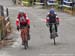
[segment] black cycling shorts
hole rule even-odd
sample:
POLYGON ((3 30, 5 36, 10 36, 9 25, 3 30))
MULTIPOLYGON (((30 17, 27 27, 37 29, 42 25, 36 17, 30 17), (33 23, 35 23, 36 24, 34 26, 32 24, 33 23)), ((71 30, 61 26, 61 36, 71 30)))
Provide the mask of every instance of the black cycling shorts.
POLYGON ((27 23, 23 24, 20 23, 20 29, 24 29, 27 25, 27 23))

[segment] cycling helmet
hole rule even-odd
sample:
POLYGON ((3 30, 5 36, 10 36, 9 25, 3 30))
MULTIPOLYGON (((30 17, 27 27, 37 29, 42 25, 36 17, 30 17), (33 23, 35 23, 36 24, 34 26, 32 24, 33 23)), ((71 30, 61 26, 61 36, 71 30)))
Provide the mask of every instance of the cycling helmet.
POLYGON ((19 10, 19 13, 24 13, 24 11, 23 10, 19 10))
POLYGON ((55 14, 55 11, 54 10, 50 10, 50 14, 55 14))

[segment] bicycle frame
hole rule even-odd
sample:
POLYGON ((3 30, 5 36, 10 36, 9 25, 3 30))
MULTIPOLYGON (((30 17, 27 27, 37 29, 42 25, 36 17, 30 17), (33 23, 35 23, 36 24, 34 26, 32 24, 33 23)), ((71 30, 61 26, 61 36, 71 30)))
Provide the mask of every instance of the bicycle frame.
POLYGON ((25 28, 23 29, 21 29, 21 34, 22 40, 26 40, 27 40, 27 35, 26 37, 27 33, 27 29, 25 28), (26 38, 26 39, 25 39, 25 38, 26 38))
POLYGON ((56 35, 55 28, 54 24, 56 23, 52 23, 52 38, 54 41, 54 45, 56 45, 55 39, 57 36, 56 35))
POLYGON ((26 27, 23 29, 21 29, 21 37, 24 44, 25 49, 27 49, 28 45, 28 28, 26 27))
POLYGON ((52 37, 55 38, 56 36, 55 27, 53 22, 52 24, 52 37))

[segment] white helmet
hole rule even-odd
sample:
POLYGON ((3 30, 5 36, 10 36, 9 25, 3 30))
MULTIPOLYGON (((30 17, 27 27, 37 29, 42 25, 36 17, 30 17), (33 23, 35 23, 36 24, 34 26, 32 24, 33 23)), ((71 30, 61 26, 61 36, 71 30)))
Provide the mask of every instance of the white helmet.
POLYGON ((24 11, 23 10, 19 10, 19 13, 24 13, 24 11))

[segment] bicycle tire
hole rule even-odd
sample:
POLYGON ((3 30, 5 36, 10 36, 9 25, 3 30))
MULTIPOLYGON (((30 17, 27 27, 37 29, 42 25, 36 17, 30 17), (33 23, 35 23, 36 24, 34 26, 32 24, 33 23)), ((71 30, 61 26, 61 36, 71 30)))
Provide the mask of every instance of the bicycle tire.
POLYGON ((54 41, 54 45, 56 45, 55 36, 53 39, 54 41))
POLYGON ((28 48, 28 44, 27 41, 24 41, 24 48, 27 49, 28 48))

